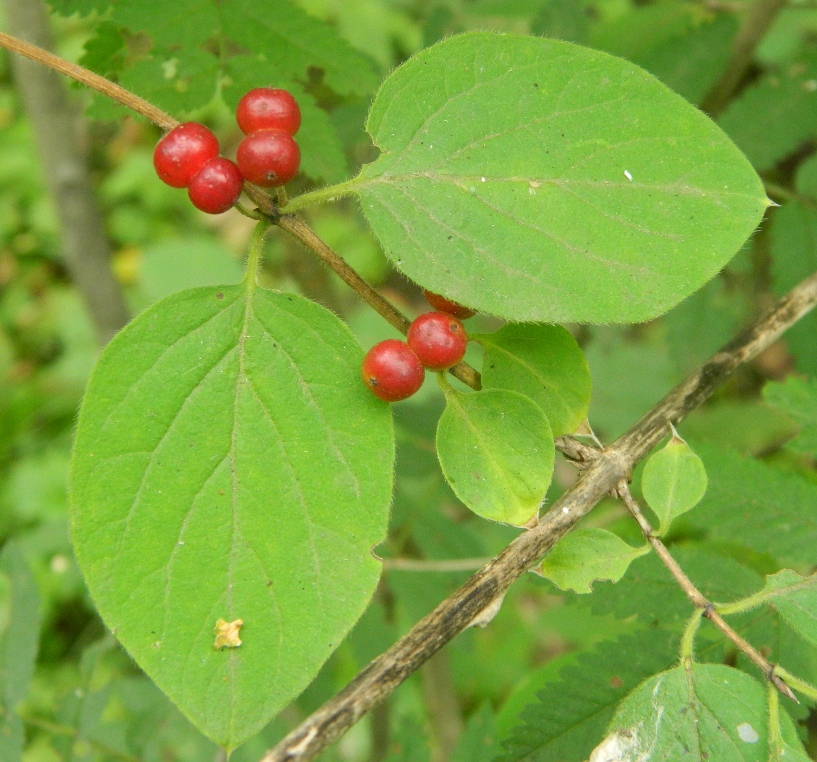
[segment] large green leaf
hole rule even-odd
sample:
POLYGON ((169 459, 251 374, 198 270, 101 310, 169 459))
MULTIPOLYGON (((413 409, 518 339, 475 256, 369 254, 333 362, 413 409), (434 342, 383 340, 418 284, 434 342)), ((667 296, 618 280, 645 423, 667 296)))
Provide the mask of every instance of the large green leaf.
POLYGON ((767 578, 765 588, 759 593, 748 600, 770 603, 788 623, 795 630, 813 645, 817 647, 817 575, 803 577, 790 570, 783 570, 767 578))
POLYGON ((763 397, 765 401, 790 415, 801 426, 801 432, 788 446, 799 452, 817 454, 817 379, 804 380, 791 375, 784 383, 768 382, 763 390, 763 397))
POLYGON ((231 749, 260 728, 308 684, 363 611, 378 581, 380 566, 369 551, 385 535, 392 480, 393 439, 388 406, 372 396, 359 381, 361 349, 345 326, 327 310, 301 297, 239 286, 187 290, 169 297, 143 313, 109 344, 93 373, 80 416, 71 473, 72 526, 77 557, 102 617, 139 664, 206 735, 231 749), (215 649, 214 630, 218 620, 243 620, 240 647, 215 649))
POLYGON ((464 394, 447 388, 445 410, 439 420, 436 442, 439 459, 444 475, 457 496, 470 509, 482 517, 513 525, 523 525, 536 514, 550 484, 554 461, 554 446, 552 433, 546 417, 537 405, 521 394, 503 390, 490 390, 464 394))
MULTIPOLYGON (((603 743, 608 756, 600 755, 600 759, 632 760, 645 759, 733 762, 767 762, 769 758, 768 715, 765 689, 747 674, 726 666, 693 664, 689 669, 682 666, 654 676, 636 689, 619 706, 608 730, 609 734, 603 743)), ((785 713, 781 713, 781 728, 784 741, 794 748, 802 749, 792 722, 785 713)))
POLYGON ((386 79, 375 100, 366 126, 382 153, 349 187, 359 193, 366 216, 389 257, 409 278, 438 293, 457 293, 462 302, 483 311, 515 320, 614 322, 646 320, 665 311, 710 279, 731 257, 755 228, 768 203, 761 183, 748 162, 708 118, 641 69, 625 61, 565 42, 523 36, 472 33, 450 38, 414 56, 386 79))
POLYGON ((519 392, 536 402, 546 414, 554 436, 571 433, 585 420, 590 402, 591 380, 587 362, 576 341, 567 330, 559 326, 523 324, 509 324, 493 334, 476 336, 486 353, 482 371, 482 388, 496 388, 519 392))

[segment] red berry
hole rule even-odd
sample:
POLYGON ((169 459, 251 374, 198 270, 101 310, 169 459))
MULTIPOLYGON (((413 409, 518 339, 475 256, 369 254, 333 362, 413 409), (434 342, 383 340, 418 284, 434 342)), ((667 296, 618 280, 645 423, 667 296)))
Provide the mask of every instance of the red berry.
POLYGON ((274 187, 283 185, 294 177, 297 173, 300 161, 300 149, 291 135, 283 130, 265 129, 253 133, 244 138, 237 149, 237 162, 243 178, 252 183, 266 187, 274 187))
POLYGON ((438 311, 452 315, 460 320, 468 318, 474 315, 475 311, 437 294, 424 289, 423 294, 428 303, 438 311))
POLYGON ((208 161, 190 182, 188 190, 189 197, 194 206, 200 210, 212 214, 218 214, 226 211, 236 203, 241 193, 243 185, 243 179, 236 164, 228 159, 222 158, 215 158, 208 161))
POLYGON ((287 90, 261 87, 251 90, 242 97, 237 107, 236 118, 240 129, 247 135, 263 129, 281 129, 292 135, 297 132, 301 123, 301 112, 295 99, 287 90))
POLYGON ((393 338, 381 342, 372 347, 364 358, 361 369, 361 375, 364 382, 377 397, 389 402, 403 400, 413 395, 422 385, 424 378, 424 371, 420 361, 405 342, 393 338))
POLYGON ((177 188, 187 187, 192 179, 207 162, 219 155, 219 144, 215 135, 207 128, 199 123, 189 122, 178 125, 159 141, 154 152, 154 167, 160 179, 170 186, 177 188))
POLYGON ((439 312, 430 312, 422 315, 415 319, 409 328, 407 336, 407 344, 426 368, 439 371, 448 369, 461 361, 466 351, 467 337, 464 327, 458 319, 450 314, 439 312))

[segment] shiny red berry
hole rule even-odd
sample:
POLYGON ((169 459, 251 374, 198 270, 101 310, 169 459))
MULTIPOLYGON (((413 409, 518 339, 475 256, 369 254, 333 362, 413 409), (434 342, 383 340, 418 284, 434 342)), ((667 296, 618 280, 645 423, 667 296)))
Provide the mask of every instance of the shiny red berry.
POLYGON ((430 312, 422 315, 415 319, 409 328, 407 336, 407 344, 426 368, 439 371, 448 369, 461 361, 466 351, 467 339, 466 331, 460 320, 450 314, 439 312, 430 312))
POLYGON ((361 375, 364 382, 377 397, 389 402, 393 402, 405 399, 417 392, 424 380, 424 371, 420 361, 405 342, 393 338, 381 342, 372 347, 364 358, 361 369, 361 375))
POLYGON ((449 314, 461 320, 468 318, 474 315, 475 311, 437 294, 424 289, 423 293, 426 300, 435 310, 449 314))
POLYGON ((261 87, 251 90, 242 97, 237 107, 236 118, 240 129, 247 135, 263 129, 281 129, 292 135, 297 132, 301 123, 301 114, 300 109, 294 97, 287 91, 282 89, 261 87))
POLYGON ((218 214, 226 211, 237 202, 243 188, 243 179, 235 163, 225 158, 214 158, 207 162, 201 170, 191 180, 188 189, 188 194, 191 201, 199 210, 212 214, 218 214))
POLYGON ((237 163, 244 179, 254 184, 266 187, 282 186, 296 175, 300 164, 300 151, 298 145, 290 134, 282 130, 272 129, 265 129, 253 133, 244 138, 237 149, 237 163))
POLYGON ((153 159, 155 169, 160 179, 172 187, 179 188, 187 187, 192 179, 207 162, 219 156, 219 144, 215 135, 207 128, 199 123, 189 122, 179 125, 162 138, 156 146, 153 159))

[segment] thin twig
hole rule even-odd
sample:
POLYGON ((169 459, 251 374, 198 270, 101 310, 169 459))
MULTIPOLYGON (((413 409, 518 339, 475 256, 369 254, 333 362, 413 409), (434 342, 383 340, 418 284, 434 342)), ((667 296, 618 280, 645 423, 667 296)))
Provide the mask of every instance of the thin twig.
MULTIPOLYGON (((403 334, 407 333, 410 322, 400 311, 373 288, 330 247, 300 218, 294 215, 284 214, 273 218, 275 223, 293 236, 317 256, 345 282, 368 304, 395 328, 403 334)), ((481 388, 480 374, 467 363, 461 362, 448 371, 465 384, 476 390, 481 388)))
POLYGON ((671 555, 661 540, 656 536, 652 526, 642 512, 638 504, 632 496, 626 480, 622 480, 616 488, 616 492, 640 527, 645 538, 695 607, 702 610, 703 614, 707 618, 755 664, 780 693, 797 702, 796 697, 786 684, 774 671, 774 666, 766 659, 750 644, 729 626, 717 611, 714 606, 694 585, 671 555))
POLYGON ((4 33, 0 33, 0 46, 46 66, 109 97, 148 119, 168 132, 179 124, 177 120, 138 96, 105 78, 83 67, 65 60, 41 48, 4 33))
POLYGON ((401 639, 367 666, 340 692, 312 714, 263 757, 262 762, 300 762, 311 759, 343 734, 370 709, 389 694, 444 645, 465 629, 518 578, 538 562, 543 555, 623 479, 627 479, 635 466, 665 436, 669 424, 678 422, 699 405, 740 365, 757 356, 817 304, 817 276, 815 272, 780 300, 745 332, 727 345, 667 395, 623 436, 610 446, 582 472, 576 484, 560 498, 541 519, 537 527, 521 534, 495 558, 417 624, 401 639))
POLYGON ((718 116, 725 107, 737 89, 750 66, 756 49, 781 10, 786 4, 786 0, 757 0, 748 11, 733 41, 731 56, 718 80, 700 104, 701 109, 714 118, 718 116))

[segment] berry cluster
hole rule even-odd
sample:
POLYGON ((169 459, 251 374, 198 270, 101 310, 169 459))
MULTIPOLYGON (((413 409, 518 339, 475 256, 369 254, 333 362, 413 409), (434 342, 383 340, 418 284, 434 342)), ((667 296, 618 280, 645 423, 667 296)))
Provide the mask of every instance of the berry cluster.
POLYGON ((472 316, 473 311, 441 296, 425 291, 426 300, 439 311, 422 314, 413 321, 408 330, 406 342, 394 339, 385 340, 372 347, 363 359, 361 374, 364 382, 377 397, 389 402, 403 400, 417 392, 423 383, 425 368, 436 371, 443 371, 459 363, 465 354, 467 339, 466 331, 460 320, 472 316))
POLYGON ((266 187, 280 186, 292 179, 299 169, 300 151, 293 137, 301 122, 300 110, 293 96, 285 90, 270 88, 257 88, 246 93, 239 103, 236 114, 238 125, 246 136, 237 150, 237 164, 219 155, 220 150, 217 138, 207 127, 193 121, 178 125, 160 140, 154 152, 154 166, 160 179, 172 187, 187 188, 190 200, 199 210, 213 214, 225 212, 238 201, 245 180, 266 187))

